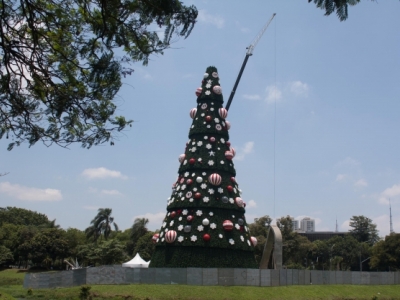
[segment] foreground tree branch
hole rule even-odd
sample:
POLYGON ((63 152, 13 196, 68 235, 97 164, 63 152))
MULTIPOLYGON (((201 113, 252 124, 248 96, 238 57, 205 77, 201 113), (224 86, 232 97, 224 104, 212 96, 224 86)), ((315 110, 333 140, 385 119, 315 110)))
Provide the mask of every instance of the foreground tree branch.
POLYGON ((141 62, 146 65, 151 54, 161 54, 168 48, 173 35, 188 37, 196 21, 197 11, 194 6, 186 7, 180 1, 168 0, 0 0, 0 138, 11 139, 8 150, 26 141, 31 146, 40 140, 47 145, 55 144, 65 147, 73 143, 79 143, 86 148, 106 142, 114 143, 116 133, 131 125, 132 120, 126 120, 124 116, 116 116, 114 99, 122 84, 121 78, 131 74, 134 70, 129 66, 133 62, 141 62), (164 29, 164 39, 160 39, 152 29, 156 26, 164 29), (115 49, 121 49, 127 54, 121 58, 115 55, 115 49))

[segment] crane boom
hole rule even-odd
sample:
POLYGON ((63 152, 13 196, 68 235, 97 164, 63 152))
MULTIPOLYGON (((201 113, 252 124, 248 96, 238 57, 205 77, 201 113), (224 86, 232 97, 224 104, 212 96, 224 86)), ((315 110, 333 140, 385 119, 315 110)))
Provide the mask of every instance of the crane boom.
POLYGON ((252 55, 255 48, 257 44, 266 30, 273 19, 277 13, 273 13, 272 17, 269 20, 256 37, 253 41, 251 45, 247 48, 247 50, 245 58, 243 62, 237 78, 229 98, 227 104, 225 108, 227 110, 229 110, 229 108, 233 99, 235 93, 245 67, 247 63, 249 57, 252 55))

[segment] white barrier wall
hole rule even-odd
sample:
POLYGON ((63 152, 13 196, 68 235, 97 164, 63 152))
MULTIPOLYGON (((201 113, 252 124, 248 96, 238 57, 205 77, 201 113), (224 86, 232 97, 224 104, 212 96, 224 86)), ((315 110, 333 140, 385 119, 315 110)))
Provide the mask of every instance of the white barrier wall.
POLYGON ((49 288, 79 286, 85 284, 91 285, 102 284, 178 284, 211 286, 215 285, 230 286, 270 286, 301 285, 346 284, 377 285, 400 284, 400 272, 359 272, 341 271, 297 270, 286 269, 278 270, 240 269, 194 268, 146 268, 140 269, 124 268, 120 265, 116 265, 58 272, 38 273, 26 273, 23 285, 26 288, 40 289, 49 288))

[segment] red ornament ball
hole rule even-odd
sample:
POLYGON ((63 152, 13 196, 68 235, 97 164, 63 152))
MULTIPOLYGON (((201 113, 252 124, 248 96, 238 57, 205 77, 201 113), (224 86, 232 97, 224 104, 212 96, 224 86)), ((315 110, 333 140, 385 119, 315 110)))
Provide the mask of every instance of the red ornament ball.
POLYGON ((208 180, 212 185, 216 186, 221 184, 222 180, 221 176, 219 174, 215 173, 214 173, 209 176, 208 180))
POLYGON ((234 148, 232 147, 230 147, 230 152, 232 152, 233 156, 233 158, 236 154, 236 152, 234 148))
POLYGON ((227 188, 228 192, 232 192, 233 191, 233 187, 230 185, 228 185, 227 188))
POLYGON ((186 183, 188 184, 186 185, 190 185, 194 182, 193 181, 192 179, 187 179, 186 183))
POLYGON ((195 165, 196 160, 193 158, 192 157, 189 161, 189 164, 193 165, 194 163, 195 165))
POLYGON ((206 122, 211 122, 212 121, 212 117, 210 116, 206 116, 205 118, 206 122))
POLYGON ((197 110, 196 108, 192 108, 190 111, 190 116, 193 120, 196 114, 197 110))
POLYGON ((223 227, 225 231, 232 231, 234 227, 233 223, 229 220, 225 220, 224 222, 223 220, 223 227))
POLYGON ((235 177, 232 177, 230 178, 231 182, 235 183, 236 181, 235 177))
POLYGON ((226 151, 225 154, 226 159, 231 160, 232 160, 233 156, 234 156, 232 152, 230 151, 226 151))
POLYGON ((225 119, 227 117, 228 113, 228 111, 224 108, 220 108, 219 110, 219 114, 221 118, 225 119))
POLYGON ((188 215, 187 217, 187 221, 190 222, 193 220, 193 216, 192 215, 188 215))
POLYGON ((200 96, 201 92, 202 92, 202 88, 200 87, 198 88, 197 88, 195 93, 197 97, 200 96))
POLYGON ((173 243, 175 240, 177 235, 176 231, 172 230, 168 231, 165 235, 165 239, 167 243, 173 243))
POLYGON ((210 235, 208 234, 204 234, 203 236, 203 240, 207 242, 210 241, 210 235))
POLYGON ((226 144, 229 148, 231 144, 229 141, 228 142, 227 140, 226 144))
POLYGON ((210 137, 209 139, 211 143, 214 143, 216 141, 215 137, 210 137))
POLYGON ((179 216, 182 212, 182 211, 183 210, 179 209, 176 211, 179 216))
POLYGON ((156 243, 158 238, 159 238, 159 234, 157 233, 153 235, 152 240, 153 243, 156 243))
POLYGON ((173 210, 170 214, 170 217, 173 218, 176 216, 176 212, 174 211, 173 210))
POLYGON ((195 192, 194 198, 196 199, 200 199, 201 197, 201 193, 197 192, 196 194, 195 192))

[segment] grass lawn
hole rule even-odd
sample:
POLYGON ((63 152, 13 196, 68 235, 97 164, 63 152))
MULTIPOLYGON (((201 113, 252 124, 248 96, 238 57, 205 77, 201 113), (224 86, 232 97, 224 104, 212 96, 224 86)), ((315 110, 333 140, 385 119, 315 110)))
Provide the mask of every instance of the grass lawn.
MULTIPOLYGON (((166 285, 92 285, 90 293, 92 300, 101 299, 116 299, 127 300, 146 299, 150 300, 161 299, 185 299, 189 300, 202 299, 236 299, 240 300, 249 299, 347 299, 377 299, 381 300, 386 299, 400 299, 400 285, 371 286, 351 285, 334 285, 296 286, 267 287, 209 286, 166 285)), ((25 273, 17 270, 5 270, 0 272, 0 300, 10 300, 4 296, 8 294, 15 298, 38 299, 46 300, 49 299, 79 299, 80 291, 80 287, 37 290, 33 290, 31 295, 28 295, 28 290, 22 287, 23 278, 25 273)))

